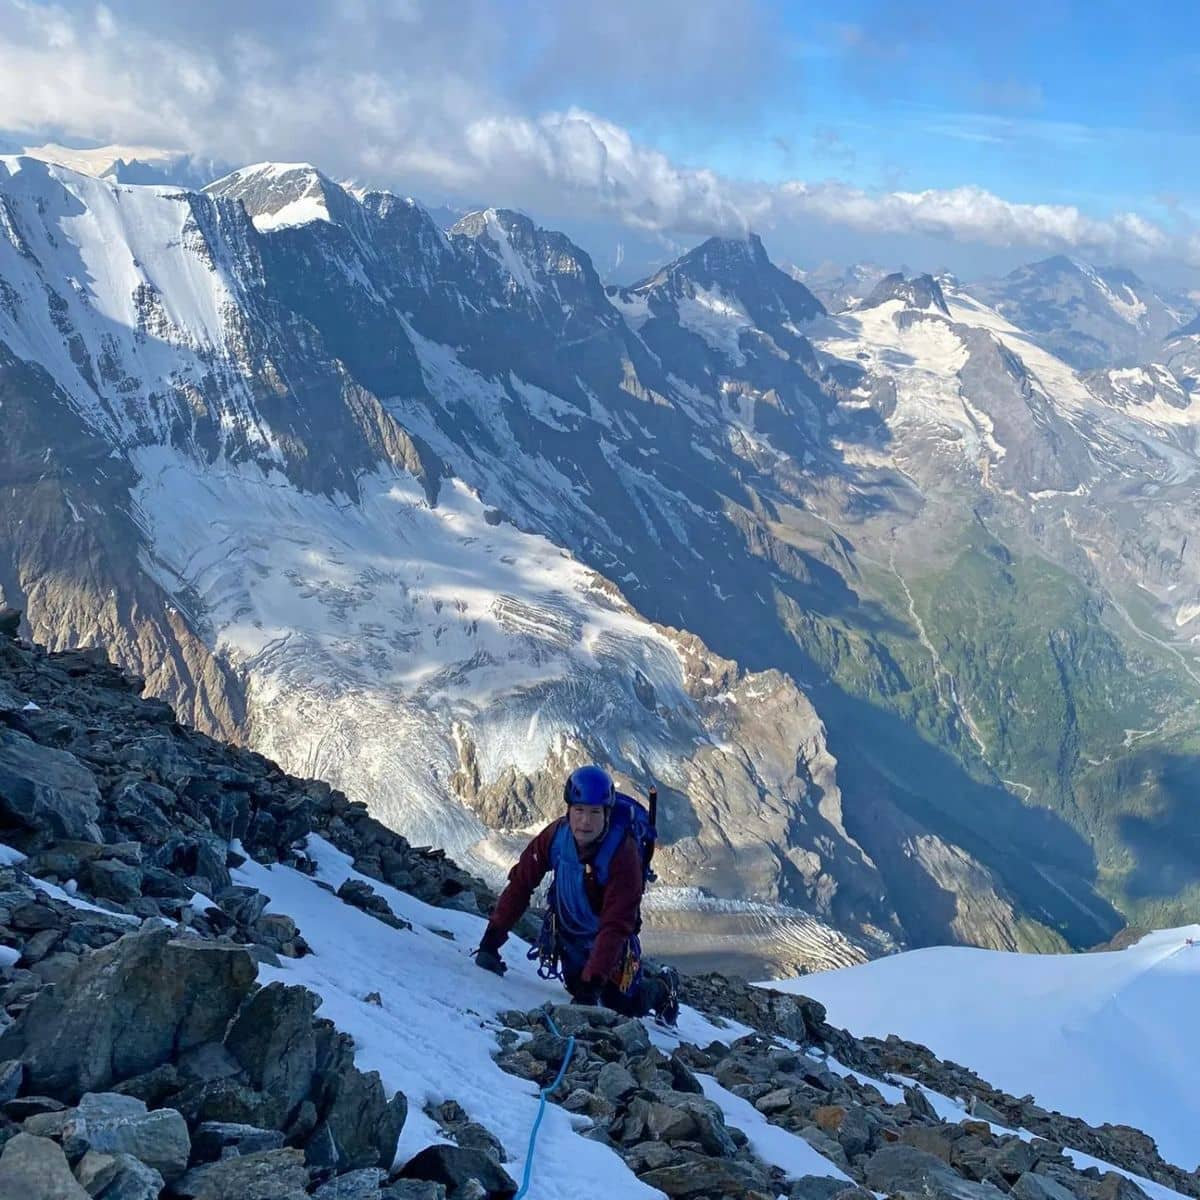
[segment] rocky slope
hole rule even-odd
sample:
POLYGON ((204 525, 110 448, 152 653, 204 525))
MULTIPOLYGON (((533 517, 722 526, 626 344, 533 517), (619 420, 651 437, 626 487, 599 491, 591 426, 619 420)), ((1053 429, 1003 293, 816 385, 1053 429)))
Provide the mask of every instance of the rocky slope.
MULTIPOLYGON (((312 956, 304 931, 252 886, 230 884, 230 869, 252 859, 300 879, 313 868, 305 848, 315 832, 342 848, 361 871, 439 905, 470 913, 489 902, 487 890, 434 849, 415 850, 325 784, 291 778, 256 753, 217 743, 179 724, 164 702, 137 699, 139 686, 93 651, 46 652, 13 639, 16 613, 0 614, 0 1026, 0 1196, 40 1200, 420 1200, 502 1200, 517 1192, 507 1148, 487 1126, 487 1112, 465 1110, 453 1093, 423 1110, 446 1138, 395 1163, 396 1142, 421 1096, 386 1095, 378 1074, 355 1067, 356 1041, 317 1013, 319 997, 302 986, 256 981, 260 965, 312 956)), ((1093 1128, 993 1090, 970 1073, 896 1039, 860 1042, 826 1024, 820 1005, 715 976, 686 980, 686 998, 726 1030, 710 1045, 652 1041, 645 1026, 598 1009, 552 1008, 557 1036, 544 1030, 545 1010, 502 1014, 490 1070, 550 1084, 574 1035, 575 1049, 554 1100, 575 1116, 576 1134, 610 1148, 629 1188, 676 1197, 814 1200, 879 1192, 977 1200, 1135 1199, 1143 1194, 1128 1172, 1184 1195, 1200 1196, 1200 1177, 1162 1162, 1149 1138, 1128 1128, 1093 1128), (1079 1167, 1064 1145, 1096 1154, 1113 1168, 1079 1167), (1031 1142, 1007 1131, 1019 1125, 1037 1134, 1031 1142)), ((408 924, 362 879, 340 886, 337 897, 382 923, 400 955, 417 953, 408 924)), ((430 1051, 417 1039, 390 1047, 394 1055, 419 1059, 430 1051)))

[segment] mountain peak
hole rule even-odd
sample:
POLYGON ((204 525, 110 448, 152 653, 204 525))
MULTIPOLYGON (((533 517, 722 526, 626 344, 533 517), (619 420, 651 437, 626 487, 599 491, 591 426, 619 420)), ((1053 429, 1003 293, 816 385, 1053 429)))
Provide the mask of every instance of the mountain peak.
POLYGON ((907 279, 899 271, 883 277, 859 307, 864 309, 878 306, 890 300, 899 300, 908 307, 923 309, 936 309, 948 316, 949 312, 941 286, 930 274, 923 274, 907 279))
MULTIPOLYGON (((603 288, 588 255, 564 234, 539 227, 524 213, 502 208, 490 208, 465 214, 449 230, 450 236, 469 239, 506 274, 516 288, 538 298, 546 286, 557 289, 565 277, 571 277, 584 285, 584 289, 592 295, 591 303, 607 313, 608 307, 603 298, 603 288)), ((581 295, 576 295, 571 303, 581 303, 581 295)))
POLYGON ((342 188, 309 163, 260 162, 237 170, 208 185, 203 191, 211 195, 241 200, 259 231, 306 224, 315 220, 342 224, 348 207, 354 203, 342 188))
POLYGON ((680 266, 690 269, 698 268, 709 275, 719 275, 723 273, 748 267, 773 267, 758 234, 750 233, 744 237, 736 238, 716 236, 711 237, 677 260, 680 266))
POLYGON ((677 292, 697 287, 704 289, 716 287, 729 294, 739 296, 744 304, 764 303, 793 321, 804 321, 824 312, 824 307, 805 285, 777 267, 770 259, 758 235, 750 232, 745 238, 711 237, 633 287, 631 291, 644 294, 665 289, 677 292))

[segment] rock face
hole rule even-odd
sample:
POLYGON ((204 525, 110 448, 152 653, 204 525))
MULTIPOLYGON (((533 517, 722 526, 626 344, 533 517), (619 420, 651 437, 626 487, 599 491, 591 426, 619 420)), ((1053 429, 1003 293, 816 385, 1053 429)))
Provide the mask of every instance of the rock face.
POLYGON ((154 1069, 175 1055, 218 1038, 255 981, 254 962, 245 950, 175 941, 166 927, 132 934, 84 959, 54 989, 41 992, 14 1024, 0 1036, 0 1058, 20 1058, 25 1064, 31 1086, 39 1091, 73 1098, 154 1069))
POLYGON ((0 812, 5 824, 16 824, 29 829, 45 829, 60 838, 101 842, 102 836, 97 826, 99 794, 94 777, 78 760, 68 753, 39 745, 31 739, 11 730, 0 730, 0 812))

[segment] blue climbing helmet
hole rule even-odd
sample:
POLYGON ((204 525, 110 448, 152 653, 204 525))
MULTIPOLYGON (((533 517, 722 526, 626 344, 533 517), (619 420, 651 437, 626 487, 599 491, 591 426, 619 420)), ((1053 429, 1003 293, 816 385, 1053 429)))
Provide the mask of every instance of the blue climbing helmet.
POLYGON ((564 787, 564 802, 567 806, 576 805, 596 806, 611 809, 616 804, 617 794, 613 780, 609 774, 599 766, 588 765, 576 769, 569 776, 564 787))

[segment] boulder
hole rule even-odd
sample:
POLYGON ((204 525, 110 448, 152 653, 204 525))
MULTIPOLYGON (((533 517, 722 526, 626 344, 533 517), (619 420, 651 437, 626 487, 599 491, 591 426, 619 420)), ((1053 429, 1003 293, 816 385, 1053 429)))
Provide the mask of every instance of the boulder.
POLYGON ((396 916, 385 899, 364 881, 352 878, 344 881, 337 891, 338 898, 351 905, 376 917, 396 929, 411 929, 411 924, 396 916))
POLYGON ((8 1140, 0 1157, 0 1197, 24 1200, 90 1200, 89 1194, 75 1179, 62 1148, 50 1139, 35 1136, 22 1132, 8 1140))
POLYGON ((336 1177, 318 1188, 313 1194, 314 1200, 379 1200, 381 1186, 386 1178, 386 1172, 379 1168, 368 1168, 349 1172, 336 1177))
POLYGON ((213 1162, 227 1157, 242 1156, 282 1148, 285 1135, 281 1132, 233 1122, 211 1122, 200 1122, 192 1138, 192 1157, 194 1162, 201 1163, 213 1162))
POLYGON ((788 1200, 832 1200, 847 1193, 869 1197, 871 1193, 862 1191, 849 1179, 813 1175, 803 1177, 792 1182, 788 1194, 788 1200))
POLYGON ((627 1068, 616 1062, 604 1064, 601 1070, 595 1088, 596 1094, 615 1102, 624 1100, 638 1090, 639 1085, 627 1068))
POLYGON ((425 1180, 443 1184, 452 1194, 473 1179, 480 1185, 487 1200, 511 1200, 517 1190, 517 1185, 503 1169, 482 1151, 443 1144, 427 1147, 405 1163, 398 1173, 397 1178, 425 1180))
POLYGON ((270 1127, 283 1127, 298 1104, 309 1092, 316 1066, 316 1044, 312 1022, 319 999, 308 989, 275 982, 259 990, 247 999, 231 1025, 225 1039, 225 1047, 245 1072, 248 1084, 268 1098, 269 1106, 262 1123, 270 1127))
POLYGON ((1077 1200, 1076 1194, 1049 1176, 1027 1172, 1019 1177, 1012 1187, 1010 1194, 1018 1200, 1077 1200))
POLYGON ((0 1038, 0 1059, 20 1058, 25 1062, 29 1088, 74 1102, 85 1092, 106 1090, 119 1081, 153 1070, 182 1052, 219 1037, 253 985, 257 969, 246 950, 230 946, 174 939, 166 927, 145 927, 82 959, 66 978, 51 988, 43 989, 0 1038))
POLYGON ((403 1093, 397 1093, 387 1101, 378 1072, 363 1072, 351 1067, 337 1080, 332 1099, 327 1105, 318 1133, 327 1128, 336 1149, 335 1165, 341 1170, 375 1166, 390 1166, 395 1154, 396 1145, 407 1115, 407 1101, 403 1093))
POLYGON ((741 1196, 752 1190, 767 1195, 774 1194, 765 1171, 759 1171, 748 1164, 719 1159, 701 1158, 647 1171, 640 1176, 642 1182, 650 1187, 656 1188, 673 1198, 703 1198, 728 1195, 741 1196))
POLYGON ((911 1192, 943 1200, 1003 1200, 1005 1193, 991 1184, 971 1182, 960 1176, 935 1155, 901 1144, 891 1144, 881 1148, 865 1163, 865 1183, 871 1190, 884 1193, 911 1192))
POLYGON ((105 858, 85 864, 80 874, 80 881, 85 891, 98 898, 126 903, 141 896, 143 874, 140 868, 112 859, 105 858))
POLYGON ((125 1154, 133 1156, 156 1170, 169 1182, 183 1174, 190 1158, 191 1144, 186 1124, 179 1112, 168 1108, 149 1112, 143 1102, 135 1097, 109 1093, 102 1094, 88 1093, 83 1096, 73 1114, 65 1123, 62 1130, 64 1150, 73 1161, 90 1150, 112 1155, 125 1154))
POLYGON ((191 835, 176 835, 171 837, 156 855, 156 865, 186 877, 196 877, 204 881, 204 888, 196 888, 206 895, 212 896, 230 887, 231 879, 226 864, 226 850, 223 842, 215 836, 191 835))
POLYGON ((240 885, 234 885, 219 892, 214 898, 219 907, 241 926, 252 926, 262 917, 269 902, 267 897, 255 889, 240 885))
POLYGON ((22 1089, 24 1083, 25 1073, 24 1065, 18 1060, 11 1060, 0 1063, 0 1105, 16 1098, 22 1089))
POLYGON ((193 1168, 172 1186, 174 1193, 185 1200, 307 1200, 309 1176, 301 1151, 287 1148, 231 1158, 193 1168))
POLYGON ((165 1185, 163 1177, 156 1169, 128 1154, 110 1154, 88 1151, 76 1167, 76 1178, 91 1196, 100 1196, 104 1200, 157 1200, 165 1185))
POLYGON ((4 821, 56 837, 99 843, 104 838, 98 826, 100 793, 93 773, 71 753, 44 746, 13 730, 0 727, 0 815, 4 821))
POLYGON ((448 1200, 445 1186, 439 1183, 421 1180, 394 1180, 380 1193, 380 1200, 448 1200))

